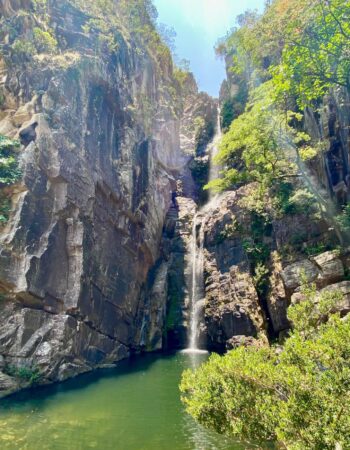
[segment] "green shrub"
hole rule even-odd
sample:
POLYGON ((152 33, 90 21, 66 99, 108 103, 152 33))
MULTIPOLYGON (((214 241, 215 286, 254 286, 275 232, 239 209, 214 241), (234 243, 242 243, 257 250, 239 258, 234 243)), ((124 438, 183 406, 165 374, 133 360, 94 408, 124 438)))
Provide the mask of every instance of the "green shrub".
POLYGON ((253 281, 257 291, 260 296, 264 296, 266 293, 268 289, 269 285, 269 276, 270 272, 268 268, 263 264, 259 261, 256 265, 253 278, 253 281))
POLYGON ((20 179, 22 174, 18 164, 18 156, 16 150, 21 145, 18 141, 8 138, 0 133, 0 225, 4 225, 8 220, 11 209, 11 201, 8 195, 3 192, 1 188, 12 185, 20 179))
POLYGON ((18 166, 18 158, 16 150, 20 145, 18 141, 8 138, 0 133, 0 186, 7 186, 12 184, 19 180, 21 176, 21 172, 18 166))
POLYGON ((348 232, 350 231, 350 204, 344 206, 342 212, 342 213, 337 216, 336 215, 336 220, 339 225, 343 231, 348 232))
POLYGON ((0 193, 0 225, 3 225, 7 223, 11 210, 11 202, 10 198, 2 193, 0 193))
POLYGON ((4 370, 6 374, 13 377, 25 382, 29 383, 30 385, 34 385, 40 382, 42 376, 41 375, 38 368, 34 367, 8 365, 4 370))
POLYGON ((11 47, 13 55, 18 58, 22 60, 26 60, 32 58, 33 56, 36 52, 36 50, 32 42, 24 39, 16 39, 12 45, 11 47))
POLYGON ((47 0, 32 0, 34 7, 35 10, 38 11, 45 10, 47 6, 47 0))
POLYGON ((327 250, 327 246, 324 242, 320 242, 312 245, 308 245, 303 249, 305 253, 309 256, 315 256, 320 254, 326 251, 327 250))
POLYGON ((216 243, 218 244, 223 242, 226 240, 234 238, 238 234, 236 233, 241 233, 243 230, 241 225, 235 217, 234 216, 231 223, 227 223, 222 231, 221 230, 216 238, 216 243))
POLYGON ((50 31, 45 31, 37 27, 36 26, 33 30, 34 40, 34 44, 38 52, 47 53, 54 53, 57 51, 58 43, 56 39, 52 34, 50 31))
POLYGON ((271 190, 271 194, 273 197, 273 205, 277 213, 283 215, 289 215, 302 214, 307 215, 314 211, 317 206, 317 201, 314 195, 304 188, 297 189, 291 182, 280 182, 271 190))
POLYGON ((350 363, 350 319, 342 320, 338 314, 332 313, 336 304, 342 299, 342 294, 329 292, 316 301, 315 291, 304 289, 305 301, 289 308, 289 318, 293 323, 294 329, 286 340, 283 348, 268 347, 260 348, 253 347, 236 349, 224 356, 212 355, 208 361, 195 371, 189 370, 184 373, 181 385, 182 399, 189 413, 203 425, 218 432, 233 436, 243 441, 252 442, 277 441, 280 447, 292 450, 319 450, 341 448, 350 448, 350 363))
POLYGON ((234 119, 244 112, 244 104, 241 103, 233 99, 229 100, 226 100, 223 105, 222 107, 221 114, 221 118, 222 122, 221 125, 224 132, 226 132, 229 130, 230 126, 234 119))

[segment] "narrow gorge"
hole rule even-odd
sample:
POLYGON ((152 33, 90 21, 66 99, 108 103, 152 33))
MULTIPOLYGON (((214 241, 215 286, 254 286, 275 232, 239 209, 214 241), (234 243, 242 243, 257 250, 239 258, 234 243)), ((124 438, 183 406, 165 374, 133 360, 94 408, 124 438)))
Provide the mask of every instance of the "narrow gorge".
POLYGON ((265 13, 251 12, 239 16, 238 26, 216 45, 216 52, 226 63, 226 76, 217 99, 199 89, 194 75, 172 55, 167 37, 158 24, 156 9, 151 0, 0 0, 0 399, 0 448, 206 449, 276 448, 274 442, 283 442, 284 448, 345 448, 349 440, 337 438, 337 446, 313 443, 296 447, 278 434, 244 434, 227 424, 228 438, 215 433, 226 431, 226 419, 215 410, 215 420, 191 400, 203 379, 181 387, 189 412, 199 422, 213 430, 207 431, 187 416, 180 405, 178 387, 183 369, 209 366, 219 355, 272 348, 281 353, 296 326, 289 311, 312 297, 319 315, 323 296, 337 299, 321 318, 321 329, 333 313, 346 325, 350 306, 350 184, 350 99, 348 59, 350 29, 344 24, 350 11, 343 1, 313 2, 314 14, 303 21, 306 2, 274 0, 265 6, 265 13), (312 71, 302 50, 314 37, 322 58, 311 67, 327 69, 324 54, 341 48, 340 69, 328 68, 327 81, 312 71), (318 41, 316 27, 323 39, 338 38, 325 49, 318 41), (159 410, 156 417, 149 410, 151 400, 159 410), (94 419, 86 412, 97 405, 94 419), (318 19, 319 3, 326 19, 318 19), (73 409, 83 418, 78 426, 73 409), (55 396, 60 400, 50 409, 49 404, 55 396), (147 423, 138 420, 149 415, 147 423))

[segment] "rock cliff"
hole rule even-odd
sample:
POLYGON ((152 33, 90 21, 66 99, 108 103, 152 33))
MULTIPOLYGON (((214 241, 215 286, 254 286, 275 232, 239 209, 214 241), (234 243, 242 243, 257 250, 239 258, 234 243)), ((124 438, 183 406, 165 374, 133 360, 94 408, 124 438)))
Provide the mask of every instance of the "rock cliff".
MULTIPOLYGON (((245 201, 256 187, 253 183, 215 197, 203 208, 209 196, 202 188, 208 181, 211 144, 217 127, 218 102, 199 91, 192 75, 173 67, 170 53, 158 35, 147 2, 139 2, 135 11, 132 2, 104 2, 109 14, 102 15, 96 2, 62 1, 1 0, 0 5, 0 135, 19 140, 22 145, 16 151, 21 177, 10 185, 0 187, 0 397, 32 384, 56 382, 99 367, 108 367, 136 352, 186 347, 191 313, 191 244, 203 236, 204 283, 199 334, 209 349, 222 352, 240 345, 265 345, 269 339, 283 338, 290 327, 286 313, 290 303, 302 300, 300 277, 315 283, 318 289, 340 289, 344 295, 338 310, 345 314, 349 309, 349 287, 350 254, 332 219, 307 199, 304 209, 272 214, 271 198, 265 198, 264 215, 254 214, 245 201)), ((325 100, 321 115, 306 110, 304 127, 314 139, 322 142, 325 150, 304 166, 311 190, 325 202, 339 208, 348 200, 349 170, 349 97, 343 90, 334 90, 325 100)), ((229 73, 220 95, 223 129, 244 109, 248 89, 243 79, 229 73)))
MULTIPOLYGON (((90 12, 77 1, 22 2, 5 0, 0 3, 2 55, 0 61, 0 133, 13 138, 21 137, 20 166, 22 173, 21 181, 3 191, 12 204, 8 221, 1 227, 0 280, 1 297, 0 314, 1 393, 8 393, 31 383, 29 374, 40 374, 41 383, 62 380, 93 368, 110 365, 140 349, 154 350, 161 348, 166 309, 163 295, 164 263, 159 262, 163 224, 175 189, 175 177, 191 157, 180 149, 180 131, 183 110, 169 52, 159 39, 146 13, 143 42, 136 41, 134 33, 118 8, 114 12, 120 20, 111 30, 105 30, 94 14, 93 4, 90 12)), ((199 96, 195 85, 189 89, 188 94, 199 96)))

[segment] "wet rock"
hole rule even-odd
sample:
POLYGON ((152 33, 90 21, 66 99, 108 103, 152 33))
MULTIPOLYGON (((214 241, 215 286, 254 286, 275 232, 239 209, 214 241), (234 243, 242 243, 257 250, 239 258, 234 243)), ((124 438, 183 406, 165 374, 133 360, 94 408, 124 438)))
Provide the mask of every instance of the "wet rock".
MULTIPOLYGON (((233 336, 241 335, 257 337, 259 335, 264 336, 266 332, 266 324, 264 314, 260 306, 256 290, 254 286, 252 278, 248 273, 244 273, 238 266, 232 266, 229 272, 229 277, 221 278, 222 282, 217 282, 207 283, 206 290, 206 306, 205 313, 209 348, 221 351, 225 349, 227 343, 233 336)), ((206 268, 207 273, 211 273, 211 278, 219 280, 220 275, 220 271, 206 268)))
POLYGON ((174 221, 174 232, 169 234, 167 231, 163 237, 163 247, 168 241, 169 260, 167 276, 167 290, 164 294, 167 314, 165 330, 166 344, 168 348, 184 348, 187 344, 187 334, 191 309, 190 295, 191 289, 190 283, 191 277, 191 257, 190 252, 192 229, 192 221, 197 209, 195 202, 192 199, 184 197, 177 197, 177 209, 169 211, 168 217, 166 223, 170 220, 174 221))
POLYGON ((65 379, 71 375, 85 372, 95 367, 102 367, 107 364, 114 364, 128 354, 127 347, 119 342, 90 328, 87 324, 79 322, 70 315, 53 315, 42 311, 24 308, 19 305, 9 303, 2 310, 0 316, 0 352, 7 364, 17 367, 23 365, 37 369, 44 377, 43 381, 52 381, 65 379), (75 367, 75 373, 68 371, 69 367, 75 367))

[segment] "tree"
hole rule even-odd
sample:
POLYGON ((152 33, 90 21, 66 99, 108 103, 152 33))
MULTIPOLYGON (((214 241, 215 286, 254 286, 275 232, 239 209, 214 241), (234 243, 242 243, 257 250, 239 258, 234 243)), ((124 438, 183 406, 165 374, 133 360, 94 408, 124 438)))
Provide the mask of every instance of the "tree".
POLYGON ((277 347, 262 347, 238 348, 224 356, 212 355, 208 362, 195 371, 188 370, 184 373, 181 385, 182 399, 189 413, 204 426, 246 441, 277 441, 285 448, 293 450, 350 448, 350 318, 341 319, 340 315, 334 312, 338 303, 342 298, 341 294, 333 292, 317 296, 314 289, 304 289, 305 298, 300 304, 290 307, 289 316, 294 328, 282 349, 277 347))
POLYGON ((220 41, 217 47, 218 52, 232 58, 232 70, 245 75, 248 82, 253 83, 273 78, 277 97, 284 100, 294 98, 301 108, 315 104, 333 85, 350 88, 350 1, 338 0, 275 0, 267 4, 264 14, 260 16, 253 12, 248 12, 238 18, 239 27, 234 29, 224 41, 220 41))
POLYGON ((291 126, 291 122, 300 120, 302 116, 291 111, 284 113, 276 109, 272 99, 273 93, 271 82, 266 82, 252 92, 245 112, 233 121, 229 130, 223 137, 215 162, 223 167, 221 178, 208 184, 206 188, 221 190, 234 187, 238 185, 257 181, 264 192, 277 181, 296 176, 298 160, 300 156, 308 158, 315 155, 314 149, 310 148, 310 138, 306 133, 302 132, 291 126))
POLYGON ((314 0, 308 7, 306 14, 309 20, 305 22, 305 16, 301 15, 294 20, 293 26, 288 28, 281 59, 281 63, 271 68, 277 96, 295 96, 300 107, 307 106, 322 98, 329 90, 331 86, 338 85, 346 88, 350 88, 350 5, 348 1, 338 0, 314 0))

